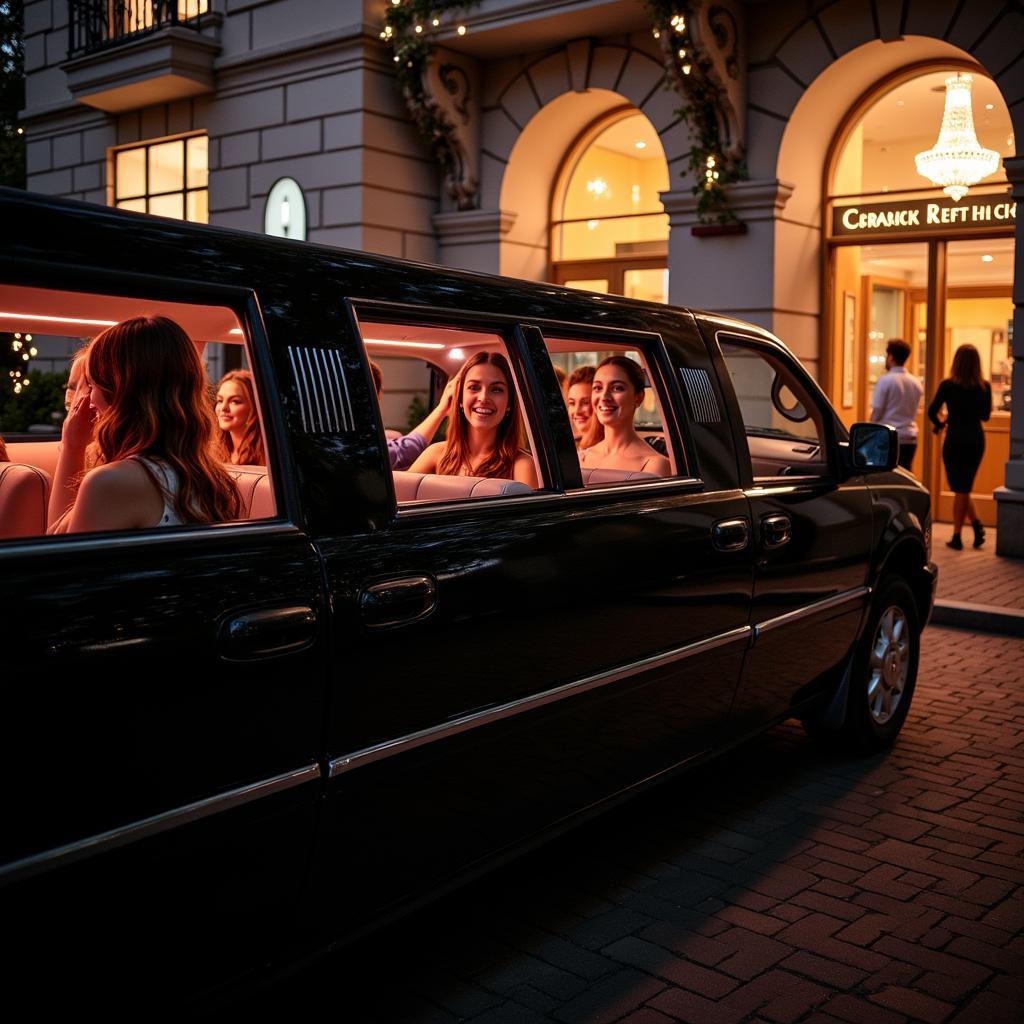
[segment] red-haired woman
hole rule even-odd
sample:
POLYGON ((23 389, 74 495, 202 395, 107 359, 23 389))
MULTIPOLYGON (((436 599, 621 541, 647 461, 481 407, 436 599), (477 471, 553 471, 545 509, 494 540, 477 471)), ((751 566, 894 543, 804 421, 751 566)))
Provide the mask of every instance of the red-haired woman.
POLYGON ((669 460, 655 451, 642 439, 633 426, 634 417, 644 398, 645 382, 643 370, 637 362, 626 356, 609 356, 598 366, 591 385, 591 397, 594 414, 587 431, 580 443, 580 464, 587 468, 607 468, 651 473, 667 477, 671 472, 669 460))
POLYGON ((252 375, 248 370, 240 369, 227 372, 219 381, 214 410, 219 430, 214 452, 222 462, 240 465, 266 465, 266 460, 261 430, 257 413, 252 375))
POLYGON ((989 420, 992 409, 991 385, 982 376, 979 352, 973 345, 965 344, 958 349, 953 360, 950 377, 942 381, 927 411, 936 433, 947 430, 942 452, 945 470, 954 498, 953 512, 954 532, 947 546, 960 551, 963 547, 961 532, 965 518, 970 517, 974 536, 973 545, 976 549, 984 543, 985 531, 971 497, 974 480, 984 452, 985 438, 981 422, 989 420), (947 412, 945 420, 939 419, 938 412, 944 404, 947 412))
POLYGON ((511 371, 505 357, 499 353, 479 352, 466 361, 457 375, 448 432, 446 441, 431 444, 410 467, 411 472, 512 479, 525 483, 533 489, 538 486, 534 461, 522 445, 523 433, 522 417, 514 392, 511 371))
POLYGON ((229 520, 240 516, 240 501, 230 477, 212 453, 214 422, 207 396, 205 372, 195 345, 179 325, 163 316, 130 318, 100 333, 88 347, 84 374, 63 427, 63 442, 50 499, 49 533, 134 529, 229 520), (86 449, 95 436, 95 466, 84 473, 86 449))

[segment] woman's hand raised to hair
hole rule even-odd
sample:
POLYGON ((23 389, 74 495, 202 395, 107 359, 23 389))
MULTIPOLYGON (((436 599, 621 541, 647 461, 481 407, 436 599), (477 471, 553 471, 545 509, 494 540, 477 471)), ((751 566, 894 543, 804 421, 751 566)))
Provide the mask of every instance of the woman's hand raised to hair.
POLYGON ((91 387, 82 379, 78 385, 68 414, 62 428, 62 441, 65 449, 70 453, 83 452, 92 439, 95 416, 95 411, 90 402, 91 387))

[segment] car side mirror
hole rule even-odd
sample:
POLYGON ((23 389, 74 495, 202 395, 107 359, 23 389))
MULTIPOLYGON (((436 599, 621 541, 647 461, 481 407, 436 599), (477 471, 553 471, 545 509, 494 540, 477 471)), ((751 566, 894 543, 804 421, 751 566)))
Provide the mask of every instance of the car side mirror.
POLYGON ((861 422, 853 425, 850 431, 850 454, 854 469, 859 472, 879 472, 891 470, 897 465, 899 448, 898 434, 895 428, 884 424, 861 422))

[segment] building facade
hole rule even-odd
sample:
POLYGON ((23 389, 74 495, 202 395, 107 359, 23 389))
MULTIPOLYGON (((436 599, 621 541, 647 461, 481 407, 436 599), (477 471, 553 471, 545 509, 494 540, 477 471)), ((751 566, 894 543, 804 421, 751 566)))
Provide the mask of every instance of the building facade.
MULTIPOLYGON (((703 223, 689 160, 693 143, 679 93, 665 84, 673 46, 640 0, 484 0, 421 26, 436 45, 411 103, 395 84, 396 50, 384 31, 384 0, 32 0, 24 6, 29 189, 241 229, 303 235, 312 241, 720 311, 759 323, 780 336, 813 371, 847 423, 866 418, 888 339, 899 335, 912 343, 912 367, 933 394, 959 345, 976 344, 997 398, 975 494, 988 521, 998 521, 1000 551, 1024 556, 1024 406, 1011 400, 1024 386, 1024 283, 1015 204, 1024 190, 1024 160, 1015 154, 1024 107, 1024 6, 999 0, 866 0, 682 3, 702 60, 719 86, 722 143, 743 152, 746 176, 726 189, 737 226, 703 223), (973 115, 980 143, 999 154, 998 168, 956 201, 916 173, 915 155, 936 145, 949 77, 973 78, 973 115), (445 128, 449 158, 440 162, 415 129, 415 119, 445 128)), ((914 468, 932 489, 938 518, 948 518, 952 501, 941 468, 939 439, 923 428, 914 468)))

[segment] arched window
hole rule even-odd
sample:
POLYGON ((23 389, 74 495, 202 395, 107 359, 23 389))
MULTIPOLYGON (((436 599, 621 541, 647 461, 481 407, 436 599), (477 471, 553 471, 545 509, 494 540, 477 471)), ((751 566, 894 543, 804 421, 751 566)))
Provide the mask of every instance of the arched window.
POLYGON ((566 160, 553 192, 551 237, 552 279, 557 284, 661 302, 668 299, 667 247, 669 224, 658 194, 669 188, 668 168, 660 139, 648 119, 630 106, 600 120, 585 131, 566 160))
MULTIPOLYGON (((888 342, 899 338, 911 346, 904 370, 921 378, 930 399, 960 346, 972 343, 980 353, 983 374, 992 384, 995 410, 986 427, 986 451, 975 485, 975 501, 983 518, 995 518, 992 490, 1003 481, 1003 466, 1009 457, 1009 412, 1011 400, 1014 245, 1014 221, 1002 159, 1015 154, 1015 140, 1007 105, 996 84, 978 66, 962 61, 906 69, 881 83, 861 100, 837 137, 828 171, 825 221, 829 244, 829 355, 826 387, 846 423, 886 414, 874 399, 878 380, 893 370, 887 361, 888 342), (978 144, 999 154, 997 167, 956 199, 918 172, 915 156, 936 147, 946 105, 947 80, 970 75, 970 101, 978 144)), ((946 489, 939 448, 920 409, 917 416, 917 444, 911 468, 932 490, 937 520, 950 518, 953 494, 946 489)), ((904 425, 904 444, 913 444, 913 429, 904 425)))

